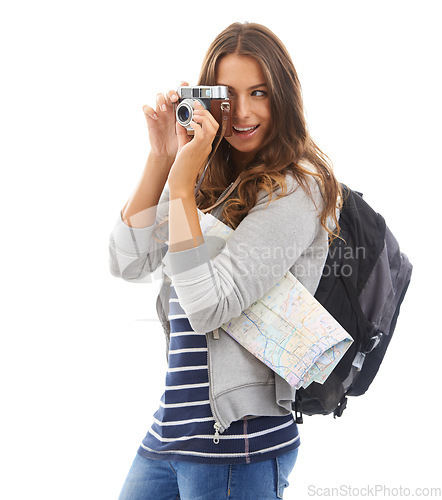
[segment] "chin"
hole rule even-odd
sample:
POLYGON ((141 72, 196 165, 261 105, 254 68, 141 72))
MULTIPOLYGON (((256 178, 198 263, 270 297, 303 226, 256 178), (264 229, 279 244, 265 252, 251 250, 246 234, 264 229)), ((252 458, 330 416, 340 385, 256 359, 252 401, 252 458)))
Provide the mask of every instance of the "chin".
POLYGON ((236 152, 249 154, 257 152, 261 147, 261 145, 260 144, 256 145, 250 144, 251 145, 247 145, 240 143, 236 141, 230 141, 227 139, 231 147, 238 151, 236 152))

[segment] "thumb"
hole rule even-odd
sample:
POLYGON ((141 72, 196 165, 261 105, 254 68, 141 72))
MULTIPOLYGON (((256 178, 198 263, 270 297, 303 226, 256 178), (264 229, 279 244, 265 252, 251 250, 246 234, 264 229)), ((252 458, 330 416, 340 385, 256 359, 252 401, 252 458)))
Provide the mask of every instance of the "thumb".
POLYGON ((180 150, 183 147, 191 141, 192 137, 187 134, 187 129, 181 125, 176 120, 176 131, 178 139, 178 146, 180 150))

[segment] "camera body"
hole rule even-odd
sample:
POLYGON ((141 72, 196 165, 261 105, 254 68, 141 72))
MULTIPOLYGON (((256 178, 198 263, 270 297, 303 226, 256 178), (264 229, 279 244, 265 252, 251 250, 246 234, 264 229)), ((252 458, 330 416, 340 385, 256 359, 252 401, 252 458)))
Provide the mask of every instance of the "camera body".
POLYGON ((194 131, 189 125, 193 118, 194 102, 198 101, 213 115, 220 125, 217 132, 217 136, 221 135, 223 120, 226 122, 226 129, 224 137, 232 136, 231 103, 228 97, 228 88, 225 86, 180 86, 177 90, 180 99, 176 105, 176 119, 178 123, 187 129, 188 135, 193 135, 194 131))

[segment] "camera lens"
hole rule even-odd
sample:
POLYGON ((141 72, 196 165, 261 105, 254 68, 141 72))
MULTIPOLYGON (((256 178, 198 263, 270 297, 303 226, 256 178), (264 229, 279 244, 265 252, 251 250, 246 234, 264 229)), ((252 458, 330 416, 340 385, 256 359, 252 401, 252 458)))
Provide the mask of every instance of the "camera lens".
POLYGON ((191 121, 193 117, 193 99, 184 99, 178 106, 176 112, 176 117, 179 124, 185 127, 187 127, 191 121))
POLYGON ((180 122, 186 122, 189 120, 190 112, 187 106, 181 106, 179 110, 178 111, 178 118, 180 122))
POLYGON ((176 116, 178 123, 184 127, 187 127, 191 121, 193 117, 193 99, 184 99, 178 106, 176 110, 176 116))

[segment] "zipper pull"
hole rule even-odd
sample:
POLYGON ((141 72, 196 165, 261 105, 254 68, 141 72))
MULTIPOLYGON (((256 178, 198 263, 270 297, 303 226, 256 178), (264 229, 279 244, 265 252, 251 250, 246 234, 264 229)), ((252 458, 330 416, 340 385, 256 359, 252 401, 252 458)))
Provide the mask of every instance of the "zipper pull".
POLYGON ((219 438, 221 426, 217 421, 214 425, 215 433, 213 440, 214 444, 219 444, 219 438))
POLYGON ((219 331, 217 327, 214 331, 213 329, 213 337, 215 340, 219 340, 219 331))

